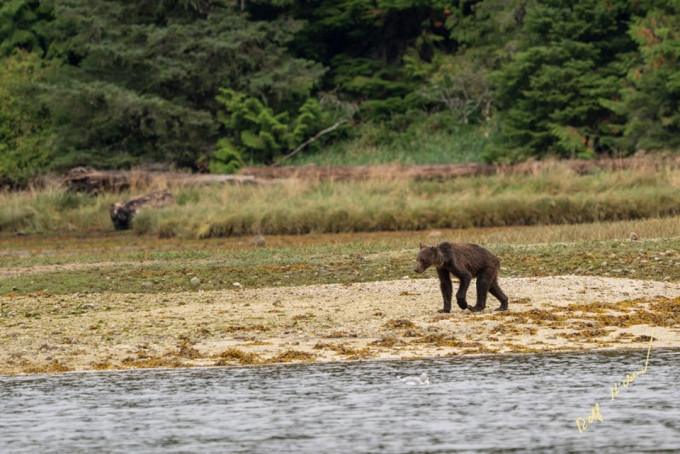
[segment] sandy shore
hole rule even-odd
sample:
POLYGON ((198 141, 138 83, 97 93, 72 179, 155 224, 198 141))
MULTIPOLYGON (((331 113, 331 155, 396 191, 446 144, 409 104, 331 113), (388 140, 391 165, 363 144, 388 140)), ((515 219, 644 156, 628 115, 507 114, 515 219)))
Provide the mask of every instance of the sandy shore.
MULTIPOLYGON (((510 311, 494 312, 499 303, 492 297, 486 310, 477 314, 455 308, 451 314, 439 314, 441 299, 436 279, 407 279, 371 283, 256 289, 235 288, 222 291, 151 294, 96 293, 64 295, 0 296, 0 374, 10 374, 146 367, 179 367, 254 364, 282 362, 420 358, 473 354, 512 353, 625 348, 646 348, 653 332, 653 348, 680 347, 680 284, 603 277, 558 276, 542 278, 504 278, 499 282, 510 298, 510 311)), ((474 302, 474 288, 467 297, 474 302)))

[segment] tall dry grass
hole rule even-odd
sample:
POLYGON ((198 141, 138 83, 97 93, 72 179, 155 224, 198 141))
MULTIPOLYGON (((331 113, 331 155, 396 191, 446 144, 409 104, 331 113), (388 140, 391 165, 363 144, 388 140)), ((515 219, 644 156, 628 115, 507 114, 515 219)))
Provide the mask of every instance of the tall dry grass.
POLYGON ((79 231, 86 232, 111 230, 112 226, 108 213, 109 207, 117 197, 112 194, 106 194, 96 197, 67 191, 54 180, 49 180, 42 183, 39 187, 33 186, 24 191, 14 192, 0 192, 0 232, 33 234, 60 231, 79 231))
POLYGON ((508 173, 493 176, 466 178, 444 181, 405 181, 386 175, 377 175, 364 181, 348 182, 290 180, 263 187, 224 187, 218 190, 190 189, 178 198, 187 201, 164 211, 143 213, 135 224, 135 229, 141 233, 199 238, 253 234, 298 234, 314 232, 350 232, 485 227, 517 225, 570 224, 666 217, 680 214, 680 189, 677 184, 678 169, 655 170, 649 167, 612 172, 603 171, 588 175, 579 175, 564 165, 556 165, 531 175, 508 173))
MULTIPOLYGON (((680 170, 643 165, 621 171, 600 171, 581 176, 560 162, 526 174, 500 171, 497 175, 454 179, 443 181, 417 181, 400 179, 388 174, 379 174, 362 181, 284 180, 272 184, 171 188, 178 204, 170 207, 140 213, 133 222, 135 232, 163 237, 203 238, 259 234, 290 234, 439 229, 528 225, 554 225, 609 222, 668 217, 680 214, 680 170)), ((35 233, 50 231, 112 231, 108 213, 109 204, 133 194, 90 196, 70 193, 57 187, 0 195, 0 231, 35 233)))

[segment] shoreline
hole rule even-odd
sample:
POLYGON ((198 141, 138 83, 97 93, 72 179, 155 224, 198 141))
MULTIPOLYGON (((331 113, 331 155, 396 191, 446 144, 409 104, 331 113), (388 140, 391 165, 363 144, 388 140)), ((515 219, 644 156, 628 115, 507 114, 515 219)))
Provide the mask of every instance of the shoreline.
MULTIPOLYGON (((326 361, 300 362, 270 362, 250 364, 178 366, 174 367, 135 367, 112 369, 93 369, 71 370, 60 372, 48 372, 0 374, 0 377, 32 377, 49 376, 55 374, 87 374, 110 373, 143 372, 187 370, 208 370, 218 368, 228 369, 237 368, 256 368, 278 366, 298 366, 302 364, 335 364, 340 363, 345 364, 377 362, 426 361, 457 358, 461 360, 468 357, 477 358, 510 357, 524 355, 550 355, 604 353, 619 353, 624 352, 646 354, 649 348, 649 342, 647 347, 616 347, 599 349, 534 352, 478 353, 471 353, 463 355, 407 358, 381 358, 359 359, 341 359, 326 361)), ((650 358, 653 359, 655 351, 680 353, 680 346, 674 347, 656 347, 652 344, 650 358)))
MULTIPOLYGON (((455 309, 449 314, 439 314, 441 299, 437 279, 406 279, 365 283, 147 294, 103 293, 64 295, 0 296, 0 304, 4 316, 0 321, 0 375, 32 374, 92 370, 152 369, 363 360, 407 360, 469 355, 646 349, 654 327, 653 348, 680 348, 680 284, 619 278, 568 276, 533 278, 500 278, 501 287, 511 298, 508 312, 494 312, 499 303, 490 296, 485 312, 475 313, 455 309)), ((473 287, 468 293, 468 302, 476 299, 473 287)))

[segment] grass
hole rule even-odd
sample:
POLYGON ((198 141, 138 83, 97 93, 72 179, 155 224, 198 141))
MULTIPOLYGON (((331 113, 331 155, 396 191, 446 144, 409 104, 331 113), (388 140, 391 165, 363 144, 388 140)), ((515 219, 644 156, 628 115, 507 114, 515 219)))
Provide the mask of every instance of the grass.
MULTIPOLYGON (((433 244, 444 240, 479 243, 493 250, 502 260, 502 276, 540 276, 566 274, 593 275, 677 281, 680 272, 680 217, 671 218, 572 225, 513 227, 439 231, 428 237, 430 232, 406 232, 343 234, 318 234, 266 237, 266 245, 262 247, 251 245, 247 238, 218 238, 202 240, 170 238, 164 239, 130 232, 83 236, 0 236, 0 295, 46 295, 103 292, 141 293, 194 292, 224 289, 238 291, 242 289, 330 283, 344 284, 392 279, 434 277, 434 272, 416 277, 412 271, 419 242, 433 244), (636 242, 628 239, 632 231, 640 237, 636 242)), ((5 305, 0 312, 12 309, 10 305, 5 305)))
MULTIPOLYGON (((142 212, 133 220, 133 230, 140 235, 152 235, 162 238, 200 239, 255 235, 370 232, 536 225, 572 224, 668 217, 680 215, 680 168, 670 167, 658 170, 652 165, 617 171, 597 171, 582 176, 559 162, 528 175, 501 171, 498 175, 431 181, 406 180, 387 175, 379 175, 362 181, 300 180, 294 179, 253 186, 249 185, 171 188, 178 203, 170 207, 142 212)), ((0 194, 0 233, 41 234, 56 232, 100 233, 113 231, 108 212, 110 204, 143 191, 117 195, 105 194, 93 197, 71 193, 57 186, 41 190, 0 194)))
POLYGON ((680 173, 680 169, 669 167, 660 170, 646 165, 619 171, 597 171, 583 176, 558 163, 547 168, 529 175, 506 172, 491 176, 435 181, 402 180, 384 174, 364 181, 290 180, 256 186, 184 187, 173 188, 177 205, 139 214, 133 222, 134 231, 114 232, 107 212, 111 203, 146 190, 139 186, 131 194, 90 196, 68 192, 55 185, 19 193, 0 193, 0 295, 89 293, 99 291, 153 293, 334 283, 350 283, 410 277, 418 242, 435 243, 442 240, 482 243, 502 257, 504 275, 535 276, 566 273, 678 280, 680 265, 680 173), (250 241, 255 234, 266 235, 263 248, 250 241), (633 231, 640 241, 628 240, 633 231))
POLYGON ((369 124, 362 127, 359 137, 328 146, 314 153, 303 152, 286 163, 292 165, 308 165, 335 166, 385 164, 444 164, 478 162, 487 141, 479 127, 466 127, 458 125, 454 128, 442 129, 441 125, 425 126, 407 129, 405 132, 397 131, 385 124, 369 124))
POLYGON ((256 234, 294 234, 413 230, 547 224, 585 223, 672 216, 680 213, 680 169, 670 169, 660 172, 649 170, 630 170, 579 176, 565 167, 557 166, 537 175, 528 176, 515 174, 466 178, 443 181, 406 181, 385 176, 363 181, 346 182, 289 180, 262 187, 225 187, 220 190, 204 190, 197 195, 194 203, 174 206, 167 209, 142 213, 133 224, 136 232, 164 237, 200 238, 223 237, 256 234))
POLYGON ((118 198, 112 194, 94 197, 83 194, 77 194, 58 187, 52 187, 45 189, 34 189, 22 192, 10 192, 0 193, 0 232, 19 233, 41 233, 57 231, 73 231, 86 232, 111 230, 111 223, 108 213, 109 206, 118 198))

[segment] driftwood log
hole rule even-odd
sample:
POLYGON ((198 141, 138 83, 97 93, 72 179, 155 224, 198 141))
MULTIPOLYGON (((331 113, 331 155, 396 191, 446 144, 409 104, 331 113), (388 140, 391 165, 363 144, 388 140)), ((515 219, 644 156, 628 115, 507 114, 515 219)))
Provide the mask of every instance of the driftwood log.
POLYGON ((86 192, 90 194, 97 194, 103 192, 119 192, 127 190, 132 187, 137 188, 149 187, 155 182, 160 181, 167 185, 182 186, 195 186, 219 184, 257 184, 255 177, 246 175, 225 175, 199 174, 134 170, 129 171, 119 170, 97 170, 91 167, 79 167, 69 170, 63 180, 64 185, 71 190, 81 192, 86 192))
POLYGON ((105 191, 119 191, 148 186, 155 181, 162 181, 164 186, 189 186, 219 184, 266 184, 272 180, 289 178, 310 179, 323 179, 359 181, 374 177, 419 180, 443 180, 474 176, 504 174, 532 174, 555 165, 566 166, 579 175, 601 170, 619 170, 631 168, 648 168, 652 170, 680 167, 680 155, 655 157, 648 155, 623 158, 606 158, 595 160, 534 161, 508 165, 494 165, 479 163, 433 165, 399 165, 395 164, 352 166, 301 166, 251 167, 242 168, 239 175, 220 175, 141 171, 98 171, 90 167, 81 167, 73 169, 66 175, 64 183, 70 190, 90 192, 94 194, 105 191))
POLYGON ((418 180, 445 180, 465 177, 504 174, 533 174, 557 165, 565 166, 580 175, 602 170, 619 170, 633 168, 647 168, 652 169, 677 168, 680 164, 680 156, 657 157, 649 156, 635 156, 626 158, 604 158, 596 160, 566 160, 556 161, 552 160, 527 162, 509 165, 495 165, 479 163, 451 164, 402 165, 396 164, 347 166, 287 166, 265 167, 244 167, 240 173, 252 175, 260 181, 288 178, 311 179, 329 179, 341 181, 360 181, 375 177, 418 180))
POLYGON ((129 189, 131 184, 131 180, 127 172, 123 171, 100 171, 88 166, 74 168, 68 171, 64 178, 64 182, 69 189, 94 194, 101 192, 118 192, 129 189))
POLYGON ((110 210, 110 216, 116 230, 124 230, 130 228, 133 217, 142 210, 150 208, 157 208, 169 205, 175 202, 174 198, 170 192, 164 190, 151 193, 146 195, 133 198, 123 202, 117 202, 111 205, 110 210))

